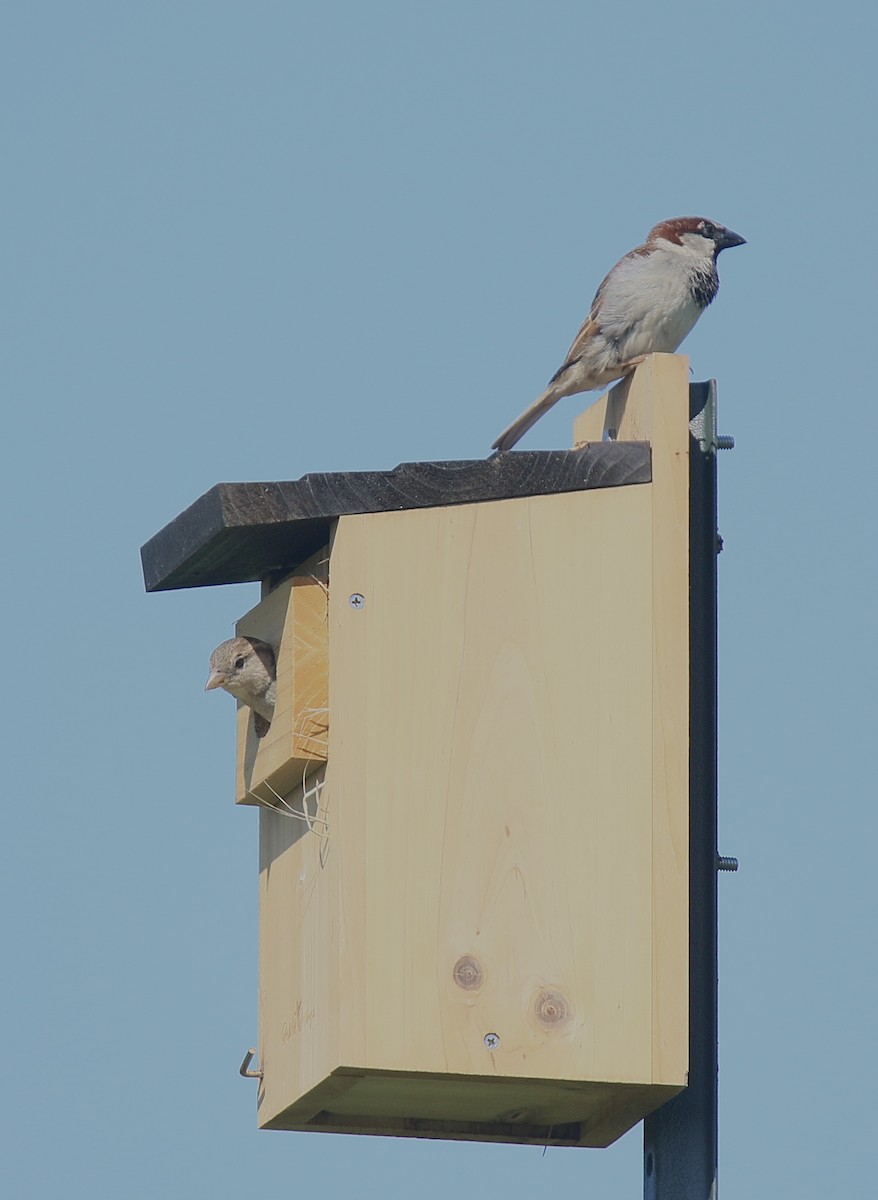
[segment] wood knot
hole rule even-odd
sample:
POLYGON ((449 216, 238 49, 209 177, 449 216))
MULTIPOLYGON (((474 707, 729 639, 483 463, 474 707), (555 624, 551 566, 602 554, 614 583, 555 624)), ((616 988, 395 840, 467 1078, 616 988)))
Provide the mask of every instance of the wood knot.
POLYGON ((464 990, 477 990, 484 981, 484 971, 477 959, 469 955, 459 957, 453 968, 453 977, 457 985, 464 990))
POLYGON ((566 1021, 570 1014, 569 1005, 564 995, 559 992, 546 990, 539 993, 534 1006, 535 1014, 540 1023, 547 1027, 557 1027, 566 1021))

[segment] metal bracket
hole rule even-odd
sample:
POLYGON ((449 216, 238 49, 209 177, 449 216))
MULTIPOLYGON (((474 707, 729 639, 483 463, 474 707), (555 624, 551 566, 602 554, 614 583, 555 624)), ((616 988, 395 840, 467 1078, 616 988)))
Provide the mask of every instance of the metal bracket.
POLYGON ((264 1073, 262 1069, 258 1069, 253 1071, 249 1070, 249 1066, 256 1054, 255 1048, 250 1048, 246 1053, 242 1062, 239 1068, 239 1074, 245 1078, 256 1078, 262 1080, 264 1073))
POLYGON ((734 449, 734 437, 717 434, 717 393, 716 380, 712 379, 703 383, 690 385, 690 416, 689 427, 692 437, 698 442, 701 452, 706 455, 713 454, 718 450, 734 449))

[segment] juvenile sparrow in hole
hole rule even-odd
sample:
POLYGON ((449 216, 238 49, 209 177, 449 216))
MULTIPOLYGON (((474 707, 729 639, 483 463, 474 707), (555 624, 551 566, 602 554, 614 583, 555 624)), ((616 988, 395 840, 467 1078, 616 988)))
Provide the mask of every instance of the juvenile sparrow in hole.
POLYGON ((643 243, 620 259, 600 284, 588 315, 562 364, 538 399, 499 436, 492 447, 499 451, 508 451, 557 400, 569 395, 600 388, 632 371, 650 353, 674 353, 719 290, 716 257, 723 249, 745 244, 744 238, 719 224, 700 217, 680 217, 661 222, 652 229, 643 243))
POLYGON ((210 655, 210 673, 204 690, 222 688, 254 710, 254 728, 257 736, 262 737, 267 733, 273 716, 276 694, 276 661, 274 649, 267 643, 257 638, 242 636, 223 641, 210 655))

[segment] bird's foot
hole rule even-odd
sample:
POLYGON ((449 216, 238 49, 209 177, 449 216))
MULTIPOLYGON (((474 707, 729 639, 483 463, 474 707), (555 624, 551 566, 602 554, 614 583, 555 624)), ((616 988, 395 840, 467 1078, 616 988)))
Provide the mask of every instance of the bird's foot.
POLYGON ((627 375, 646 360, 647 355, 640 355, 622 364, 619 369, 627 375))

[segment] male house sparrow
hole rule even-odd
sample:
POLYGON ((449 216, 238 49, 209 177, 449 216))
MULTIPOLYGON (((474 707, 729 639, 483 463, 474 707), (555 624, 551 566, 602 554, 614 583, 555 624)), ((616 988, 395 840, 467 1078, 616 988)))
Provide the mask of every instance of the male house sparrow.
POLYGON ((648 353, 674 353, 720 288, 715 259, 721 250, 745 244, 745 239, 719 224, 699 217, 680 217, 661 222, 650 231, 645 242, 620 259, 600 284, 588 315, 562 365, 553 376, 545 392, 494 441, 493 448, 503 452, 514 446, 536 421, 562 397, 599 388, 630 373, 648 353))
POLYGON ((210 673, 204 690, 222 688, 254 710, 254 728, 257 736, 262 737, 268 732, 273 715, 276 696, 276 661, 274 649, 267 643, 252 637, 235 637, 220 644, 210 655, 210 673))

